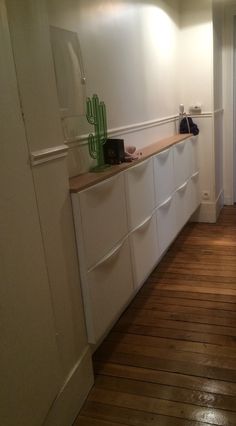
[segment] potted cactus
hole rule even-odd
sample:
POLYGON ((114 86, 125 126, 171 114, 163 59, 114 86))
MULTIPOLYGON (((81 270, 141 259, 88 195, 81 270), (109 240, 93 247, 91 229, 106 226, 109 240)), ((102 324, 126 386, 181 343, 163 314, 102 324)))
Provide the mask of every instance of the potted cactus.
POLYGON ((89 123, 94 126, 94 134, 90 133, 88 137, 88 141, 89 153, 92 158, 97 160, 97 165, 90 171, 97 172, 101 171, 110 166, 104 162, 103 146, 106 142, 107 138, 107 128, 106 111, 106 107, 104 102, 100 102, 98 97, 95 93, 92 98, 87 98, 86 103, 86 116, 89 123))

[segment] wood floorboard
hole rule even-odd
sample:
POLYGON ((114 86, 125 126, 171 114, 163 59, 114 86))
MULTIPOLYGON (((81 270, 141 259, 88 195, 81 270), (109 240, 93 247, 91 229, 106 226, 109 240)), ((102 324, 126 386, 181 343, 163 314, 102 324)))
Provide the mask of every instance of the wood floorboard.
POLYGON ((128 322, 118 322, 114 328, 115 331, 119 331, 125 333, 130 333, 134 334, 158 337, 163 337, 169 339, 173 339, 185 341, 207 343, 227 347, 235 347, 236 339, 235 337, 229 336, 206 333, 193 331, 173 329, 163 327, 131 324, 128 322))
POLYGON ((120 425, 143 426, 206 426, 211 425, 236 426, 236 206, 230 206, 223 209, 216 224, 190 223, 185 227, 122 316, 94 355, 95 384, 73 426, 116 426, 120 425))
POLYGON ((200 307, 213 310, 213 311, 217 310, 226 311, 231 311, 236 314, 236 302, 235 304, 231 303, 227 303, 215 301, 204 300, 184 298, 179 298, 176 302, 176 298, 172 297, 156 296, 154 296, 151 298, 143 296, 140 294, 138 294, 134 303, 140 301, 154 303, 156 302, 167 306, 178 305, 176 306, 196 307, 200 307))

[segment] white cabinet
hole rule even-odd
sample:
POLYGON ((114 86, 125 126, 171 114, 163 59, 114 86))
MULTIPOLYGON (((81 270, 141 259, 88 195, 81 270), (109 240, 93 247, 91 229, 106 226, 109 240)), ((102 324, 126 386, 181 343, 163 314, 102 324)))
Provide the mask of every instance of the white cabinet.
POLYGON ((186 223, 190 216, 192 212, 191 209, 191 184, 190 180, 188 180, 177 189, 175 195, 176 217, 177 229, 177 233, 179 232, 186 223))
POLYGON ((80 213, 82 233, 80 231, 77 237, 79 245, 83 244, 87 268, 91 267, 120 241, 127 233, 127 219, 125 197, 124 174, 118 174, 111 178, 80 192, 77 196, 79 197, 78 204, 78 209, 80 213), (79 240, 83 238, 83 242, 79 240))
POLYGON ((159 258, 159 251, 157 237, 157 233, 155 213, 153 213, 151 217, 146 218, 130 235, 130 241, 131 247, 132 259, 134 278, 135 287, 138 288, 142 285, 156 264, 159 258))
POLYGON ((129 300, 134 291, 129 243, 127 235, 128 231, 125 193, 124 174, 120 173, 115 176, 76 194, 72 196, 78 250, 80 262, 80 272, 84 303, 88 338, 90 343, 97 343, 104 333, 108 330, 115 318, 129 300))
POLYGON ((180 187, 181 185, 185 183, 190 176, 191 172, 190 167, 190 150, 189 145, 190 139, 180 142, 173 147, 174 153, 174 171, 175 187, 176 189, 180 187))
POLYGON ((189 140, 188 145, 189 143, 189 153, 190 175, 191 175, 199 171, 199 157, 198 148, 199 140, 197 136, 192 136, 189 140))
POLYGON ((154 168, 155 189, 156 201, 156 205, 158 206, 164 202, 174 191, 175 187, 174 177, 173 156, 173 149, 169 148, 154 156, 153 160, 154 168))
POLYGON ((198 171, 192 175, 191 178, 190 182, 191 188, 190 192, 191 194, 191 214, 196 210, 200 203, 200 199, 199 184, 199 171, 198 171))
POLYGON ((153 179, 153 169, 152 158, 144 161, 135 166, 132 167, 125 172, 126 193, 127 201, 127 207, 128 217, 129 231, 140 225, 140 223, 146 219, 152 212, 155 206, 154 184, 153 179))
POLYGON ((157 221, 158 242, 160 251, 160 255, 167 249, 175 237, 177 233, 176 213, 175 202, 175 198, 173 194, 163 203, 159 206, 156 213, 157 221))
POLYGON ((97 343, 112 324, 119 316, 133 294, 133 283, 131 266, 130 251, 128 240, 127 238, 122 242, 103 258, 99 261, 97 265, 88 272, 87 277, 88 284, 86 306, 87 304, 87 324, 89 343, 97 343))
POLYGON ((153 269, 162 255, 166 250, 199 204, 199 192, 198 188, 199 174, 197 156, 197 147, 198 143, 196 138, 188 138, 150 158, 134 165, 114 176, 77 193, 72 195, 82 288, 89 343, 97 344, 110 328, 153 269))

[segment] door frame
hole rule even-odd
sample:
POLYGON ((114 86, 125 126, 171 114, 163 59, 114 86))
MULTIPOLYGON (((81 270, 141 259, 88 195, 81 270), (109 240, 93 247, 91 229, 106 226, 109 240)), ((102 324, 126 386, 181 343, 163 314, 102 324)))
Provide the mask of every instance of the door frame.
POLYGON ((224 32, 223 55, 223 97, 224 117, 223 132, 224 136, 223 151, 223 171, 224 193, 224 201, 226 205, 231 205, 235 202, 236 188, 236 184, 234 185, 236 174, 236 168, 235 164, 236 160, 236 126, 234 126, 236 105, 234 107, 234 90, 232 90, 232 85, 235 89, 236 94, 236 79, 234 76, 234 25, 236 14, 236 3, 235 1, 225 6, 224 21, 224 32))

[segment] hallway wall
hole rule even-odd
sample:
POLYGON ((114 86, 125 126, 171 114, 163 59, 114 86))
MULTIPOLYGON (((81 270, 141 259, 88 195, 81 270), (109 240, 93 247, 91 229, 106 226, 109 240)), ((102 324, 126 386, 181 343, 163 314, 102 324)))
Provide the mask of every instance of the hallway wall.
MULTIPOLYGON (((88 97, 97 92, 99 97, 105 101, 107 107, 108 125, 110 135, 124 138, 126 144, 133 144, 138 147, 149 144, 157 140, 176 132, 176 116, 178 112, 178 85, 176 85, 176 71, 178 67, 179 25, 179 14, 178 1, 169 0, 164 2, 160 0, 148 2, 139 1, 121 2, 116 0, 108 1, 96 0, 92 2, 83 1, 47 0, 50 25, 77 32, 80 42, 86 78, 86 93, 88 97)), ((87 134, 81 137, 81 133, 79 138, 74 137, 69 146, 69 174, 72 176, 88 169, 89 160, 86 143, 87 139, 87 134)))
MULTIPOLYGON (((222 140, 217 139, 215 160, 214 126, 218 136, 221 124, 220 115, 214 116, 214 100, 213 91, 214 87, 213 64, 220 62, 220 54, 213 56, 213 45, 217 50, 215 31, 213 39, 213 8, 211 0, 198 2, 183 0, 179 1, 125 2, 96 0, 90 3, 83 1, 47 0, 50 25, 77 32, 80 42, 86 78, 86 93, 89 97, 96 91, 107 105, 109 136, 124 138, 125 143, 141 147, 152 143, 177 132, 179 104, 183 103, 188 113, 190 106, 200 102, 202 106, 202 114, 194 117, 200 129, 201 193, 207 191, 209 195, 208 200, 202 200, 202 207, 198 219, 215 221, 216 200, 222 189, 220 174, 217 173, 217 184, 215 180, 216 168, 219 168, 222 140)), ((92 163, 88 154, 87 141, 88 127, 84 126, 84 121, 80 118, 68 120, 67 133, 69 128, 69 150, 68 163, 70 176, 87 171, 92 163)))

